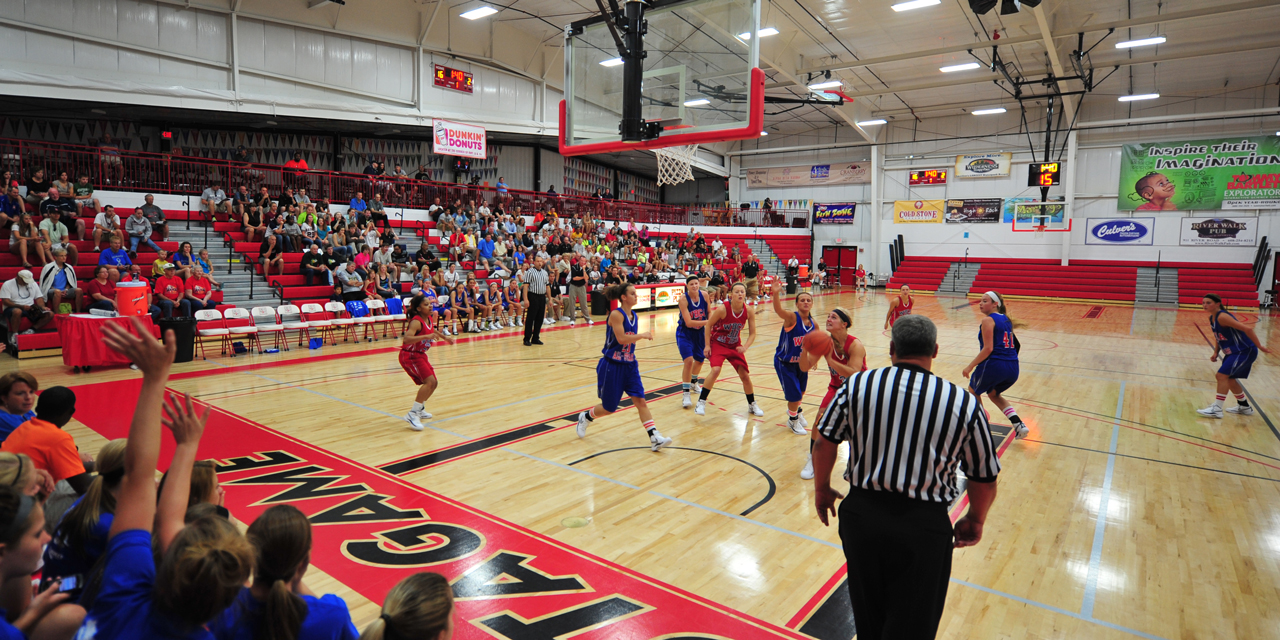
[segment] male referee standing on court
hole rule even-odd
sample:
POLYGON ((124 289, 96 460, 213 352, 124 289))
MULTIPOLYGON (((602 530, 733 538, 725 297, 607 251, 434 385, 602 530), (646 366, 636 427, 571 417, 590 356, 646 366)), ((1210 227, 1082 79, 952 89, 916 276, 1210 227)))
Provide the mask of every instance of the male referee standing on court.
POLYGON ((996 496, 996 479, 1000 466, 984 411, 968 391, 929 372, 937 350, 937 328, 926 316, 912 315, 899 318, 893 326, 890 347, 892 366, 858 373, 843 385, 817 426, 823 437, 817 439, 813 452, 817 511, 825 526, 840 494, 829 485, 839 442, 848 440, 851 446, 846 477, 850 482, 849 494, 839 506, 840 533, 847 561, 849 593, 859 640, 935 638, 943 610, 949 581, 953 549, 978 544, 987 512, 996 496), (956 464, 966 473, 970 510, 952 529, 947 507, 958 495, 956 464))
POLYGON ((525 320, 523 345, 528 346, 532 344, 543 345, 539 337, 545 314, 549 276, 544 267, 544 260, 539 257, 534 260, 533 267, 521 272, 524 299, 528 301, 529 305, 525 320))

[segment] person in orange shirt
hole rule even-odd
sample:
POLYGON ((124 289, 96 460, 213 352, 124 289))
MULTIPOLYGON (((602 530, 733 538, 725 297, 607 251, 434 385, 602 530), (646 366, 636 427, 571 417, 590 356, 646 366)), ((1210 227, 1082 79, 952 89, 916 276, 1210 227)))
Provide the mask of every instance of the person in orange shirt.
MULTIPOLYGON (((191 304, 185 297, 185 286, 183 280, 176 275, 176 265, 170 262, 165 262, 162 267, 163 275, 156 279, 154 290, 156 295, 156 301, 163 317, 171 318, 175 316, 175 306, 178 310, 178 316, 191 316, 191 304)), ((152 319, 158 321, 157 317, 152 319)))
POLYGON ((55 481, 66 480, 77 494, 83 495, 92 482, 93 457, 79 452, 71 435, 61 429, 74 415, 76 398, 75 393, 66 387, 56 386, 46 390, 40 395, 36 410, 36 417, 22 424, 0 445, 0 451, 27 455, 37 468, 47 471, 55 481))

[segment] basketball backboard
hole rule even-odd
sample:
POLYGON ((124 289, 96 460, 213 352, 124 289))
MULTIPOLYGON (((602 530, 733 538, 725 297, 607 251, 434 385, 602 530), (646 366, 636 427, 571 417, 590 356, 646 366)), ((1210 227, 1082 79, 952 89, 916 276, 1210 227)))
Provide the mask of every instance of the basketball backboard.
POLYGON ((623 62, 609 25, 603 17, 580 21, 565 28, 565 97, 560 106, 560 152, 566 156, 695 144, 758 137, 763 127, 764 73, 758 68, 760 0, 691 0, 686 2, 660 3, 644 12, 647 28, 644 38, 643 78, 640 91, 642 116, 646 121, 663 123, 662 135, 649 141, 623 142, 619 127, 624 109, 623 62))
POLYGON ((1033 232, 1039 235, 1048 232, 1070 232, 1072 227, 1072 220, 1067 215, 1067 204, 1060 202, 1020 202, 1015 204, 1012 228, 1013 232, 1033 232))

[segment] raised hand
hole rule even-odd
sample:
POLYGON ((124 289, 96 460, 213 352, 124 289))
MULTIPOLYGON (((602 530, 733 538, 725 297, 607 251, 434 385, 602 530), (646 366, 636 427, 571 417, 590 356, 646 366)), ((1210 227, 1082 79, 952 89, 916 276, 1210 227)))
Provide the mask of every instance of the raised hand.
POLYGON ((171 395, 163 406, 163 413, 162 424, 171 431, 178 445, 191 444, 198 444, 211 411, 211 407, 206 408, 203 415, 198 414, 193 404, 191 394, 183 394, 182 401, 171 395))

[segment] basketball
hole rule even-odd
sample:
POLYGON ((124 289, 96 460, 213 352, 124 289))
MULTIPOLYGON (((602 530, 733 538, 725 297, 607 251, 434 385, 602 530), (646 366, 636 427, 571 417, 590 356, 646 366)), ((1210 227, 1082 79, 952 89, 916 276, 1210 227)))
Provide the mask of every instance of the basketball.
POLYGON ((821 329, 815 329, 803 337, 803 351, 822 356, 824 356, 831 352, 833 342, 831 337, 828 333, 821 329))

